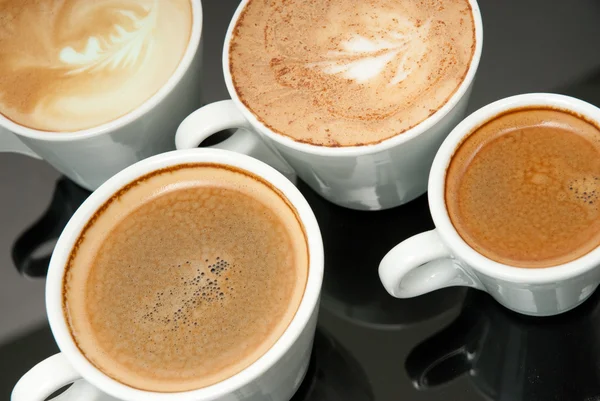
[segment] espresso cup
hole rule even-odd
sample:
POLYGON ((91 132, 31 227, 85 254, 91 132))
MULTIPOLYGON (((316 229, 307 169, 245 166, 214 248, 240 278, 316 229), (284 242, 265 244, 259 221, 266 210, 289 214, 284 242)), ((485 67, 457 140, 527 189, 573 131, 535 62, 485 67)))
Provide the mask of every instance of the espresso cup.
MULTIPOLYGON (((222 150, 203 149, 168 152, 148 158, 125 169, 107 181, 91 194, 72 217, 59 239, 51 259, 46 286, 46 304, 49 323, 61 353, 51 356, 34 367, 19 380, 12 393, 12 401, 41 401, 65 385, 74 383, 58 400, 105 400, 114 399, 131 401, 206 400, 261 400, 288 401, 298 388, 308 368, 317 319, 324 264, 323 247, 319 228, 312 210, 297 188, 275 169, 250 157, 222 150), (63 305, 67 267, 80 246, 86 231, 106 209, 115 195, 122 201, 122 195, 142 177, 156 177, 159 170, 168 174, 191 165, 210 165, 222 170, 239 172, 258 178, 280 196, 295 214, 294 223, 300 224, 304 233, 307 270, 306 281, 300 296, 298 306, 289 323, 270 348, 251 364, 225 379, 195 390, 172 392, 162 392, 143 390, 126 385, 103 372, 86 357, 74 339, 63 305)), ((222 201, 210 203, 217 208, 222 207, 222 201)), ((223 268, 223 263, 215 265, 213 272, 223 268)), ((175 182, 173 189, 186 182, 175 182)), ((221 279, 221 285, 225 291, 225 279, 221 279)), ((198 275, 195 282, 202 279, 198 275)), ((201 204, 202 198, 195 201, 201 204)))
MULTIPOLYGON (((371 143, 339 146, 334 144, 324 146, 304 140, 297 140, 276 131, 262 121, 246 106, 236 88, 235 79, 232 75, 231 46, 237 25, 251 1, 243 0, 235 12, 226 35, 222 61, 225 80, 231 99, 210 104, 194 112, 184 120, 178 129, 176 137, 177 149, 194 148, 214 133, 227 129, 238 129, 231 137, 214 147, 245 153, 271 164, 288 176, 295 174, 326 199, 340 206, 360 210, 378 210, 390 208, 406 203, 422 194, 426 191, 429 170, 436 151, 448 133, 464 116, 482 51, 483 29, 479 7, 475 0, 469 1, 473 19, 474 33, 474 46, 468 68, 459 85, 442 105, 417 124, 397 135, 371 143)), ((402 37, 403 25, 398 32, 389 32, 392 41, 402 37)), ((293 119, 293 107, 286 113, 281 112, 281 117, 293 119)), ((385 43, 372 46, 392 46, 383 39, 385 43)), ((336 125, 339 120, 332 116, 332 124, 336 125)), ((346 100, 351 102, 351 95, 346 94, 346 100)), ((327 22, 317 24, 326 28, 327 22)), ((355 37, 349 32, 346 39, 355 37)), ((399 19, 403 20, 406 16, 400 14, 399 19)), ((389 13, 385 12, 383 18, 389 17, 389 13)), ((366 111, 361 117, 368 118, 366 111)), ((310 83, 316 80, 306 78, 310 83)), ((372 64, 367 70, 373 71, 372 64)))
POLYGON ((515 96, 496 101, 471 114, 451 132, 440 148, 433 163, 428 188, 428 197, 431 214, 436 228, 409 238, 392 249, 382 260, 379 267, 380 279, 387 291, 394 297, 403 298, 415 297, 447 286, 469 286, 487 292, 505 307, 524 314, 536 316, 555 315, 572 309, 587 299, 597 287, 600 280, 600 248, 596 248, 585 254, 565 263, 535 268, 511 265, 493 260, 477 251, 465 241, 451 220, 445 194, 446 179, 450 164, 460 146, 479 128, 507 113, 537 107, 563 111, 595 126, 600 126, 600 109, 579 99, 556 94, 535 93, 515 96))
MULTIPOLYGON (((60 172, 86 189, 94 190, 109 178, 124 168, 147 157, 174 149, 173 139, 177 126, 190 112, 202 105, 200 92, 202 9, 200 0, 189 0, 192 18, 190 35, 182 57, 173 72, 158 90, 130 112, 106 122, 86 129, 66 130, 37 129, 16 122, 0 113, 0 152, 14 152, 45 160, 60 172)), ((122 92, 118 99, 102 99, 102 103, 118 102, 127 92, 127 87, 121 87, 122 92)), ((92 41, 91 37, 85 51, 91 53, 92 41)), ((71 103, 83 102, 87 99, 71 100, 71 103)), ((70 115, 65 115, 61 119, 68 120, 70 115)), ((126 65, 131 61, 124 57, 126 65)), ((69 47, 62 50, 75 51, 69 47)), ((62 109, 59 103, 57 109, 62 109)), ((74 113, 73 118, 78 116, 74 113)))

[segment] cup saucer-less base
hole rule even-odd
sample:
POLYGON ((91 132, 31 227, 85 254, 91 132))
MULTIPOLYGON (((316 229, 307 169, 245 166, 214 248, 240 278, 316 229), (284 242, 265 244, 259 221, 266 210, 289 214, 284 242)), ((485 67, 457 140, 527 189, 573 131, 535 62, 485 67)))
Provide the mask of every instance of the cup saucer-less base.
MULTIPOLYGON (((592 296, 599 284, 594 284, 584 288, 577 303, 574 304, 565 309, 560 310, 559 314, 563 314, 572 310, 583 303, 592 296)), ((536 313, 526 312, 522 310, 516 309, 505 305, 506 308, 514 312, 530 316, 539 317, 546 317, 556 315, 558 314, 555 312, 541 313, 536 313)), ((535 299, 536 302, 554 302, 553 299, 546 300, 540 299, 535 299)), ((534 296, 534 298, 540 298, 538 297, 534 296)))

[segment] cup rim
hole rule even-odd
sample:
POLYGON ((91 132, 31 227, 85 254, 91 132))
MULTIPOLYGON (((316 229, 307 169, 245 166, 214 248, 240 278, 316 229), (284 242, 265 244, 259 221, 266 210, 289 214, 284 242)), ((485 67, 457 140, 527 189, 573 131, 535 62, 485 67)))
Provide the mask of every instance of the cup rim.
POLYGON ((232 18, 225 37, 222 60, 223 70, 227 89, 232 99, 247 120, 255 127, 259 127, 261 132, 271 139, 285 147, 293 149, 300 152, 331 157, 359 156, 384 151, 409 141, 427 131, 437 124, 456 107, 459 102, 465 95, 473 82, 481 57, 483 42, 483 26, 480 9, 477 0, 468 0, 471 7, 474 20, 475 34, 475 48, 468 71, 460 85, 448 100, 433 114, 413 127, 401 133, 374 144, 359 145, 338 147, 330 147, 299 142, 287 136, 274 132, 258 119, 241 101, 234 86, 229 65, 229 50, 234 28, 244 8, 252 0, 242 0, 232 18))
POLYGON ((115 119, 90 128, 70 132, 52 131, 46 131, 27 127, 8 118, 0 113, 0 126, 5 128, 17 135, 33 139, 55 142, 66 142, 87 139, 112 132, 127 125, 143 116, 160 104, 181 80, 190 67, 193 60, 199 50, 203 25, 203 12, 201 0, 190 0, 192 11, 192 28, 187 46, 183 56, 172 74, 156 93, 128 113, 115 119))
POLYGON ((323 277, 324 263, 324 254, 321 233, 315 216, 308 203, 298 189, 286 178, 273 168, 253 158, 226 150, 212 149, 190 149, 172 151, 154 156, 130 166, 118 173, 103 184, 82 204, 69 221, 58 241, 50 262, 46 285, 46 308, 51 330, 60 349, 76 370, 90 383, 116 398, 134 401, 171 401, 175 399, 187 401, 210 400, 224 396, 250 383, 270 368, 285 355, 301 335, 318 305, 323 277), (272 347, 258 359, 242 371, 218 383, 202 388, 183 392, 161 393, 137 389, 119 382, 101 372, 81 353, 71 336, 62 307, 63 279, 66 263, 73 246, 84 226, 101 205, 120 189, 137 178, 155 170, 169 166, 193 162, 214 163, 233 166, 259 176, 281 191, 297 211, 306 233, 309 252, 309 269, 306 287, 297 311, 289 325, 272 347))
POLYGON ((565 95, 550 93, 529 93, 504 98, 489 104, 472 113, 454 128, 442 144, 435 157, 432 165, 428 187, 428 197, 431 214, 436 227, 440 235, 451 250, 459 259, 464 261, 472 268, 490 277, 520 284, 540 284, 556 282, 579 276, 593 269, 600 260, 600 247, 572 261, 554 266, 542 268, 525 268, 499 263, 484 256, 469 246, 458 233, 451 221, 445 203, 445 182, 447 170, 451 160, 456 150, 465 138, 469 136, 476 128, 493 119, 500 114, 509 110, 532 106, 553 107, 576 113, 596 122, 600 128, 600 109, 588 102, 565 95))

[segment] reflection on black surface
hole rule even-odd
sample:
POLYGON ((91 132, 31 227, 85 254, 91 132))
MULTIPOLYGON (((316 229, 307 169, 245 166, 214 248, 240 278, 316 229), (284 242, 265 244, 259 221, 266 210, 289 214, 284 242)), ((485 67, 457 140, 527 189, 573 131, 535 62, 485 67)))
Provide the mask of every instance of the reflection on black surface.
POLYGON ((358 211, 339 207, 325 200, 318 195, 303 182, 299 182, 297 186, 309 202, 317 218, 323 237, 325 252, 325 273, 321 305, 337 315, 371 327, 400 327, 416 323, 438 315, 459 304, 464 297, 465 289, 457 287, 445 289, 416 298, 404 299, 397 299, 389 295, 382 286, 378 276, 378 267, 381 260, 390 249, 408 237, 433 228, 426 194, 405 205, 384 211, 358 211))
POLYGON ((357 361, 343 348, 321 329, 317 329, 310 364, 304 380, 299 389, 291 401, 370 401, 374 399, 368 379, 357 361))
POLYGON ((600 292, 596 292, 587 302, 572 311, 554 317, 538 318, 520 315, 503 308, 488 295, 480 291, 470 290, 461 313, 455 321, 440 332, 416 346, 407 357, 406 370, 418 389, 424 390, 447 383, 461 375, 468 375, 479 390, 494 401, 546 401, 550 400, 587 401, 600 399, 600 343, 600 292))

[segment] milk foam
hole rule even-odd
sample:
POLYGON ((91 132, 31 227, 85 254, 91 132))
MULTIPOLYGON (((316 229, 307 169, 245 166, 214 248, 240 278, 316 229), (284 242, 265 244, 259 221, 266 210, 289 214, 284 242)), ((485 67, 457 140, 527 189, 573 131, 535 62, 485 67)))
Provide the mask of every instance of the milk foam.
POLYGON ((25 6, 17 0, 0 3, 0 113, 20 124, 37 129, 51 131, 74 131, 89 128, 111 121, 135 109, 160 89, 172 74, 183 56, 189 41, 192 21, 190 0, 110 0, 101 2, 82 0, 58 1, 40 0, 27 2, 25 6))
POLYGON ((395 0, 364 1, 360 0, 337 1, 317 0, 311 1, 253 0, 248 3, 236 25, 230 47, 230 67, 235 87, 241 99, 266 126, 297 141, 326 146, 350 146, 378 142, 401 133, 423 121, 446 103, 462 82, 468 70, 475 48, 474 19, 468 0, 436 0, 419 2, 395 0))

